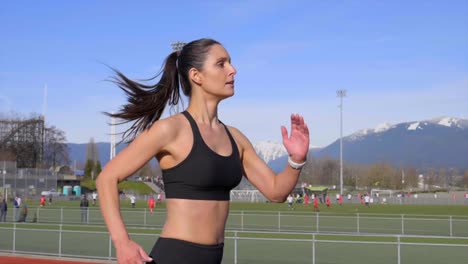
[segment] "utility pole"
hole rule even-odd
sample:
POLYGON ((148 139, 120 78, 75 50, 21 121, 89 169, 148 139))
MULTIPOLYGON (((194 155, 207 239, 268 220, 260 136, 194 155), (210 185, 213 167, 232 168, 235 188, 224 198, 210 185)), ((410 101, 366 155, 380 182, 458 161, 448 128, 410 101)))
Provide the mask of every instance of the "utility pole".
POLYGON ((112 160, 115 157, 116 153, 116 140, 115 136, 116 134, 115 130, 116 122, 114 117, 111 117, 111 134, 110 151, 110 159, 108 160, 112 160))
POLYGON ((342 197, 343 193, 343 145, 342 141, 343 133, 343 124, 342 119, 343 121, 343 97, 347 96, 346 95, 346 90, 337 90, 337 97, 341 98, 340 99, 340 106, 339 104, 340 112, 340 194, 342 197))

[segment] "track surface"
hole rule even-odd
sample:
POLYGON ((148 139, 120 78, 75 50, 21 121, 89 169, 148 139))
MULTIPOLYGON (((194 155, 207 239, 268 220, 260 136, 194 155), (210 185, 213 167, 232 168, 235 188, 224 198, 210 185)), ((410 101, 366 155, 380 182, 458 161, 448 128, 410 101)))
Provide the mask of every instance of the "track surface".
POLYGON ((103 263, 108 264, 112 262, 105 262, 87 261, 79 260, 81 261, 65 259, 67 260, 57 259, 53 259, 42 257, 28 257, 20 256, 22 257, 12 256, 0 256, 0 263, 3 264, 105 264, 103 263))

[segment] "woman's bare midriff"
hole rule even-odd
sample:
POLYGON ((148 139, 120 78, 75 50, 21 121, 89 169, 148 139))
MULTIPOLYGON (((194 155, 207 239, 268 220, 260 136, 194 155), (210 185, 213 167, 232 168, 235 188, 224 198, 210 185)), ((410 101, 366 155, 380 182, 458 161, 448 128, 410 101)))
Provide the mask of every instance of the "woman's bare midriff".
POLYGON ((224 239, 224 231, 229 209, 229 201, 194 200, 180 199, 166 199, 167 215, 165 224, 161 233, 161 237, 172 238, 183 240, 205 245, 214 245, 223 243, 224 239))

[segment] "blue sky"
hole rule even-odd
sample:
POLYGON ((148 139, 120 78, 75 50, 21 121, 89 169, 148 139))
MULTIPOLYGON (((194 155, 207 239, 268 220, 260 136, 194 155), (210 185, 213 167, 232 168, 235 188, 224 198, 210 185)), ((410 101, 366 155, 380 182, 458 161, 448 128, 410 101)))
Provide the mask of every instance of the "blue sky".
POLYGON ((178 40, 187 41, 209 36, 223 43, 231 55, 233 64, 237 69, 235 96, 220 104, 220 119, 244 132, 253 143, 265 140, 281 141, 280 125, 288 124, 290 113, 302 113, 309 125, 312 145, 325 146, 339 138, 339 100, 336 96, 336 89, 347 89, 348 95, 344 100, 343 129, 345 135, 386 122, 395 123, 429 119, 442 116, 468 118, 468 1, 190 1, 10 1, 3 3, 0 12, 0 113, 42 113, 44 88, 47 83, 46 122, 65 131, 68 141, 74 143, 87 143, 92 136, 97 141, 109 141, 110 128, 102 111, 116 111, 125 101, 123 93, 106 80, 113 74, 105 64, 116 68, 133 78, 141 79, 153 77, 158 71, 164 58, 171 52, 170 43, 178 40))

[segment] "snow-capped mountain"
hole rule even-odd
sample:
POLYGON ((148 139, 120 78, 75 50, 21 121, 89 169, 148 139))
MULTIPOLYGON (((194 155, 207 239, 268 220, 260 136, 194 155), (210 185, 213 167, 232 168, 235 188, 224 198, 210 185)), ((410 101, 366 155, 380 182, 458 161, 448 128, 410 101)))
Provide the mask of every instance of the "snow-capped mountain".
MULTIPOLYGON (((284 167, 287 162, 288 154, 283 144, 277 142, 271 141, 262 141, 255 144, 254 143, 254 147, 257 153, 269 166, 273 171, 278 172, 284 169, 284 167)), ((309 155, 313 155, 323 148, 315 146, 309 145, 309 155)))
POLYGON ((374 128, 360 130, 354 133, 349 136, 342 138, 345 140, 351 141, 362 140, 367 136, 373 134, 386 132, 386 131, 394 128, 401 125, 406 125, 407 130, 411 131, 412 130, 422 130, 426 126, 431 125, 435 125, 456 128, 464 129, 468 129, 468 119, 464 119, 451 117, 440 117, 432 119, 421 121, 417 121, 402 123, 395 125, 386 122, 378 125, 374 128))
POLYGON ((379 125, 372 129, 367 129, 359 130, 359 131, 352 134, 348 137, 348 140, 358 140, 362 139, 369 134, 380 133, 384 132, 394 127, 394 126, 389 123, 386 122, 379 125))
MULTIPOLYGON (((267 163, 271 163, 273 161, 279 159, 277 158, 282 158, 287 157, 288 154, 283 144, 269 140, 267 141, 261 141, 254 144, 254 148, 259 156, 267 163)), ((316 152, 322 148, 320 147, 310 145, 309 147, 309 151, 313 153, 316 152)))
POLYGON ((464 119, 449 117, 438 117, 440 118, 436 118, 426 121, 427 123, 431 123, 449 127, 457 127, 463 129, 468 129, 468 119, 464 119))
MULTIPOLYGON (((407 122, 394 125, 387 124, 381 125, 373 129, 364 129, 343 138, 343 159, 348 162, 361 163, 368 163, 387 162, 399 166, 412 166, 420 168, 439 168, 443 167, 450 168, 468 169, 468 119, 464 119, 451 117, 440 117, 428 120, 407 122)), ((339 158, 339 139, 316 154, 319 156, 326 156, 334 158, 339 158)))
POLYGON ((271 141, 261 141, 254 144, 254 148, 259 156, 267 163, 278 158, 279 157, 284 156, 288 154, 283 144, 277 142, 271 141))

